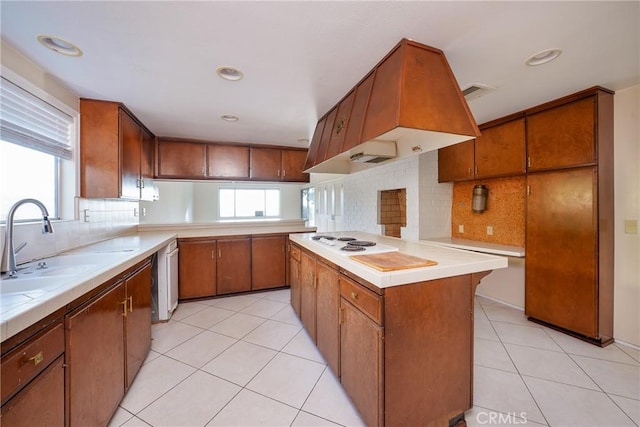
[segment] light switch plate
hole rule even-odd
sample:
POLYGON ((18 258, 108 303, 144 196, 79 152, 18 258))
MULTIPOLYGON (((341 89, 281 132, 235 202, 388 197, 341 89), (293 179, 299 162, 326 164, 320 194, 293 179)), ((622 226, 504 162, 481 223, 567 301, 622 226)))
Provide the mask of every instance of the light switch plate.
POLYGON ((624 223, 625 229, 625 233, 628 234, 636 234, 638 233, 637 228, 637 220, 625 220, 624 223))
POLYGON ((491 226, 487 226, 487 235, 493 235, 493 227, 491 226))
POLYGON ((460 233, 464 233, 464 225, 459 225, 458 228, 458 232, 460 233))

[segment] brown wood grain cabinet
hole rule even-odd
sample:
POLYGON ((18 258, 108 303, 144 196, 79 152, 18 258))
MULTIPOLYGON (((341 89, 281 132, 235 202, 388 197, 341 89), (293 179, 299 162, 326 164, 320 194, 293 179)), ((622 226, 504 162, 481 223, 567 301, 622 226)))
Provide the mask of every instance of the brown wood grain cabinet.
POLYGON ((281 150, 274 148, 267 148, 251 147, 250 152, 250 176, 252 180, 281 181, 281 150))
POLYGON ((438 149, 438 182, 463 181, 474 179, 474 140, 470 140, 443 148, 438 149))
POLYGON ((207 144, 207 177, 212 178, 241 179, 249 179, 249 147, 245 146, 217 145, 211 144, 207 144))
POLYGON ((90 198, 121 198, 137 200, 152 200, 154 191, 152 183, 153 173, 155 136, 121 103, 87 99, 80 99, 80 187, 81 197, 90 198))
POLYGON ((300 318, 306 330, 314 342, 316 341, 316 260, 315 256, 307 251, 302 251, 300 258, 300 318))
POLYGON ((216 296, 217 258, 217 242, 213 239, 178 239, 179 251, 179 300, 216 296))
POLYGON ((0 418, 2 426, 21 426, 25 425, 44 426, 64 425, 64 371, 63 367, 64 359, 64 329, 62 321, 58 320, 52 325, 39 332, 2 356, 1 383, 2 405, 0 418))
POLYGON ((291 304, 298 317, 301 317, 301 268, 300 263, 301 249, 299 246, 289 243, 289 280, 291 304))
POLYGON ((207 148, 206 144, 182 141, 159 139, 157 146, 157 178, 185 178, 204 179, 206 176, 206 152, 207 148))
POLYGON ((251 289, 267 289, 285 286, 286 282, 286 248, 287 238, 283 235, 277 236, 252 236, 251 241, 251 289))
POLYGON ((317 284, 316 293, 316 317, 321 320, 316 322, 316 344, 327 363, 334 372, 340 373, 339 363, 340 357, 340 337, 339 330, 340 326, 338 320, 340 304, 339 300, 340 296, 339 287, 339 274, 337 269, 319 260, 316 265, 317 284))
POLYGON ((309 182, 309 174, 303 172, 304 170, 304 166, 307 155, 307 150, 282 149, 282 181, 293 182, 309 182))
POLYGON ((536 141, 528 146, 532 164, 527 173, 526 249, 525 266, 525 314, 532 320, 545 323, 600 346, 607 345, 613 341, 613 255, 614 251, 613 148, 613 93, 603 88, 592 88, 537 107, 532 116, 534 122, 527 121, 527 135, 536 141), (558 132, 545 131, 545 126, 553 126, 558 132))
POLYGON ((217 244, 218 259, 217 260, 217 271, 216 286, 218 295, 248 291, 251 290, 251 260, 252 256, 251 251, 251 237, 245 237, 244 238, 218 239, 217 244))
POLYGON ((583 165, 592 165, 596 162, 595 141, 597 110, 597 98, 592 96, 535 113, 527 116, 527 139, 528 171, 536 171, 583 165))
POLYGON ((128 311, 125 317, 125 328, 126 378, 125 387, 128 389, 145 360, 151 347, 151 321, 152 315, 151 300, 152 269, 151 264, 147 264, 130 277, 125 280, 125 291, 127 298, 128 311))

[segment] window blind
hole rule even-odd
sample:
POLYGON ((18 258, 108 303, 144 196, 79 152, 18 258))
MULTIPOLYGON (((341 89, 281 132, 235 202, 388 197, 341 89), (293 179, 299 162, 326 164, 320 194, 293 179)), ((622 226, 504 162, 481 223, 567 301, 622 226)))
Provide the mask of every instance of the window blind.
POLYGON ((0 138, 5 141, 53 155, 65 159, 72 159, 71 134, 74 118, 11 82, 5 78, 1 76, 0 93, 0 138))

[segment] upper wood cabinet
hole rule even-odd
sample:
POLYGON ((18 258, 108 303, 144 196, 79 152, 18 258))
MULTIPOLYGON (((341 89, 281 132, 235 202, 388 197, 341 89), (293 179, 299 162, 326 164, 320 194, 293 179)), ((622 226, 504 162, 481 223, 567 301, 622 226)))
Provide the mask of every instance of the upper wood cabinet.
POLYGON ((457 181, 514 176, 525 174, 525 120, 522 116, 505 122, 504 119, 481 125, 482 135, 473 140, 438 149, 439 182, 457 181))
POLYGON ((528 171, 546 170, 565 167, 594 164, 596 160, 595 143, 596 98, 592 96, 563 105, 541 111, 527 116, 527 155, 528 171))
POLYGON ((121 198, 137 200, 153 200, 153 188, 151 180, 153 176, 153 145, 156 137, 121 103, 87 99, 80 99, 80 196, 86 198, 121 198))
POLYGON ((206 177, 206 152, 207 148, 206 144, 197 143, 175 140, 163 140, 158 140, 157 151, 157 174, 158 178, 199 178, 201 179, 206 177))
POLYGON ((211 178, 234 179, 249 179, 249 147, 245 146, 218 145, 212 144, 207 144, 207 177, 211 178))
POLYGON ((277 181, 281 180, 281 149, 267 148, 251 147, 250 152, 250 178, 253 180, 258 180, 277 181))
POLYGON ((442 148, 438 150, 438 182, 461 181, 470 180, 474 179, 474 140, 471 140, 442 148))
POLYGON ((303 172, 304 168, 305 160, 307 156, 307 150, 282 149, 282 181, 293 182, 309 182, 309 174, 303 172))

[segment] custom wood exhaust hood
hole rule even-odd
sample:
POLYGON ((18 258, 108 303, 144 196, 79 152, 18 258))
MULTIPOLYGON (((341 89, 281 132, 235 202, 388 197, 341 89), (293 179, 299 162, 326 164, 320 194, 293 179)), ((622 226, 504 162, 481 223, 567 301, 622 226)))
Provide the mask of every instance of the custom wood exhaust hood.
POLYGON ((337 173, 351 173, 376 165, 371 163, 353 162, 349 159, 361 151, 361 145, 370 141, 392 141, 396 143, 398 158, 433 150, 477 137, 480 132, 456 80, 442 51, 404 38, 335 106, 318 121, 310 146, 304 172, 337 173))

